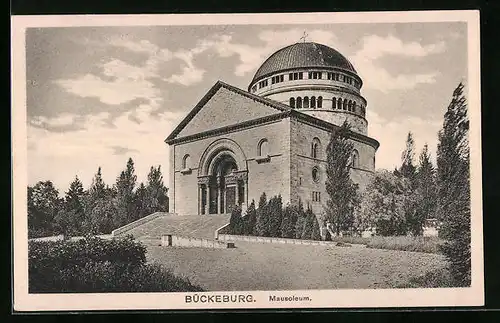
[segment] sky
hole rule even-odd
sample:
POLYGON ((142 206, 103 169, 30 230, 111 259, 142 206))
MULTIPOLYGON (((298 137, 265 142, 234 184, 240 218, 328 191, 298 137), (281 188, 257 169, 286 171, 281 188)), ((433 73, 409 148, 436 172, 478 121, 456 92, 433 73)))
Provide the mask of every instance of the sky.
POLYGON ((407 134, 410 130, 414 136, 417 157, 425 142, 435 160, 438 130, 442 127, 443 116, 454 89, 460 81, 467 82, 467 25, 460 22, 441 23, 400 23, 308 25, 235 25, 120 27, 73 27, 29 28, 26 35, 28 162, 28 184, 32 185, 41 180, 52 180, 62 195, 77 175, 87 188, 100 165, 106 184, 112 185, 130 157, 134 160, 139 182, 146 180, 150 167, 160 165, 167 184, 169 152, 164 140, 176 126, 216 82, 220 80, 246 90, 258 67, 276 50, 299 41, 305 31, 309 40, 335 48, 351 61, 364 83, 361 92, 367 101, 368 135, 381 142, 376 157, 376 168, 392 169, 399 165, 407 134))

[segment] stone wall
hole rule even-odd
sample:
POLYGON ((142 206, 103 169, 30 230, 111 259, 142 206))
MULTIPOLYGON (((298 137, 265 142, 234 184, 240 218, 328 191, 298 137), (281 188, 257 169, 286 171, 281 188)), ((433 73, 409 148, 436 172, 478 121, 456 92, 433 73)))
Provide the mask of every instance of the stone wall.
MULTIPOLYGON (((269 237, 249 236, 237 235, 219 234, 219 241, 226 241, 224 242, 233 241, 245 241, 249 242, 272 243, 285 244, 306 245, 313 245, 332 246, 336 246, 338 242, 326 241, 306 240, 282 238, 269 237)), ((364 245, 358 245, 350 244, 356 246, 366 246, 364 245)))
MULTIPOLYGON (((325 186, 326 174, 326 150, 330 137, 330 133, 325 130, 319 129, 311 125, 304 123, 299 120, 291 119, 291 132, 290 136, 291 144, 291 201, 298 204, 299 198, 305 205, 310 204, 315 215, 320 215, 323 211, 323 206, 326 202, 328 197, 325 186), (319 139, 320 143, 320 148, 316 159, 311 157, 311 143, 315 137, 319 139), (319 171, 319 179, 316 183, 312 176, 312 171, 315 166, 319 171), (320 201, 313 201, 313 192, 320 192, 320 201)), ((358 151, 359 159, 359 167, 351 169, 351 177, 354 182, 359 184, 361 189, 365 188, 371 177, 375 168, 374 163, 375 149, 369 145, 352 139, 353 147, 358 151)))
POLYGON ((165 235, 161 237, 161 246, 181 247, 196 248, 204 248, 221 249, 230 248, 234 247, 234 244, 230 244, 226 242, 197 238, 179 236, 171 235, 165 235))
POLYGON ((246 165, 243 166, 248 170, 248 183, 247 200, 249 204, 254 199, 257 203, 261 193, 265 191, 268 196, 281 194, 284 200, 289 200, 290 191, 289 180, 290 174, 288 170, 290 163, 289 144, 290 132, 289 119, 282 119, 225 134, 183 143, 176 144, 173 148, 175 157, 171 166, 171 186, 174 191, 171 195, 172 203, 171 211, 181 215, 187 215, 198 214, 198 171, 203 153, 211 143, 223 138, 232 140, 238 145, 244 155, 246 165), (268 139, 270 161, 261 163, 256 162, 258 142, 264 138, 268 139), (182 160, 186 154, 190 154, 191 166, 191 173, 182 173, 182 160))

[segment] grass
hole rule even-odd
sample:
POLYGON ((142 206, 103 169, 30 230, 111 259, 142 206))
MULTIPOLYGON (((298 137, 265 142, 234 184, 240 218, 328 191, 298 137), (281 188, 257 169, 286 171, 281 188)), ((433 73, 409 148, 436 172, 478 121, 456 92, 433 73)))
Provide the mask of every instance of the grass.
POLYGON ((235 249, 213 249, 162 247, 152 244, 148 246, 147 258, 148 262, 161 264, 172 271, 174 275, 188 278, 190 282, 208 291, 265 290, 335 289, 349 288, 354 289, 393 288, 409 283, 412 279, 446 267, 447 263, 444 256, 437 254, 374 249, 357 247, 345 248, 333 246, 317 246, 281 244, 257 243, 238 241, 235 249))
POLYGON ((437 288, 456 287, 453 282, 450 275, 448 270, 445 268, 440 268, 442 269, 435 270, 428 272, 423 275, 416 277, 410 279, 409 282, 399 285, 398 288, 437 288))
POLYGON ((396 236, 389 236, 385 237, 381 236, 367 237, 351 237, 332 237, 332 241, 353 244, 365 244, 368 248, 379 249, 396 250, 416 252, 433 253, 440 253, 439 245, 443 242, 439 237, 430 237, 396 236))

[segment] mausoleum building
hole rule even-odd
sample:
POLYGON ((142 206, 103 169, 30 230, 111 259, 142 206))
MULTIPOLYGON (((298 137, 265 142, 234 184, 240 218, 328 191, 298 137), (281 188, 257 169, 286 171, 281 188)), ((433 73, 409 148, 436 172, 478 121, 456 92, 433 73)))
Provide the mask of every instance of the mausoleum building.
POLYGON ((170 212, 181 215, 212 215, 229 213, 236 204, 246 209, 253 199, 257 204, 260 196, 264 191, 268 197, 280 194, 284 203, 297 203, 300 199, 306 205, 310 205, 316 214, 320 214, 327 199, 325 184, 326 148, 331 132, 347 120, 351 125, 352 130, 350 138, 354 147, 351 159, 351 177, 363 190, 375 168, 375 154, 379 145, 378 141, 368 136, 368 124, 366 117, 367 102, 361 94, 362 81, 352 64, 341 53, 330 47, 312 42, 300 42, 281 49, 270 56, 256 72, 246 91, 220 81, 216 83, 165 140, 170 150, 170 212))

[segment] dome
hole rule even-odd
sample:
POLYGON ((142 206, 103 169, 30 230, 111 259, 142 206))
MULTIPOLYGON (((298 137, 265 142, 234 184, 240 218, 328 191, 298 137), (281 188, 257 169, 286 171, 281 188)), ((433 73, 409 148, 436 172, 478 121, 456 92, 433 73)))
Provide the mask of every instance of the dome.
POLYGON ((307 67, 323 67, 337 69, 341 69, 356 74, 358 74, 348 59, 336 50, 325 45, 312 42, 300 42, 283 48, 277 51, 268 58, 260 67, 257 71, 251 83, 265 76, 281 71, 291 69, 307 67))

